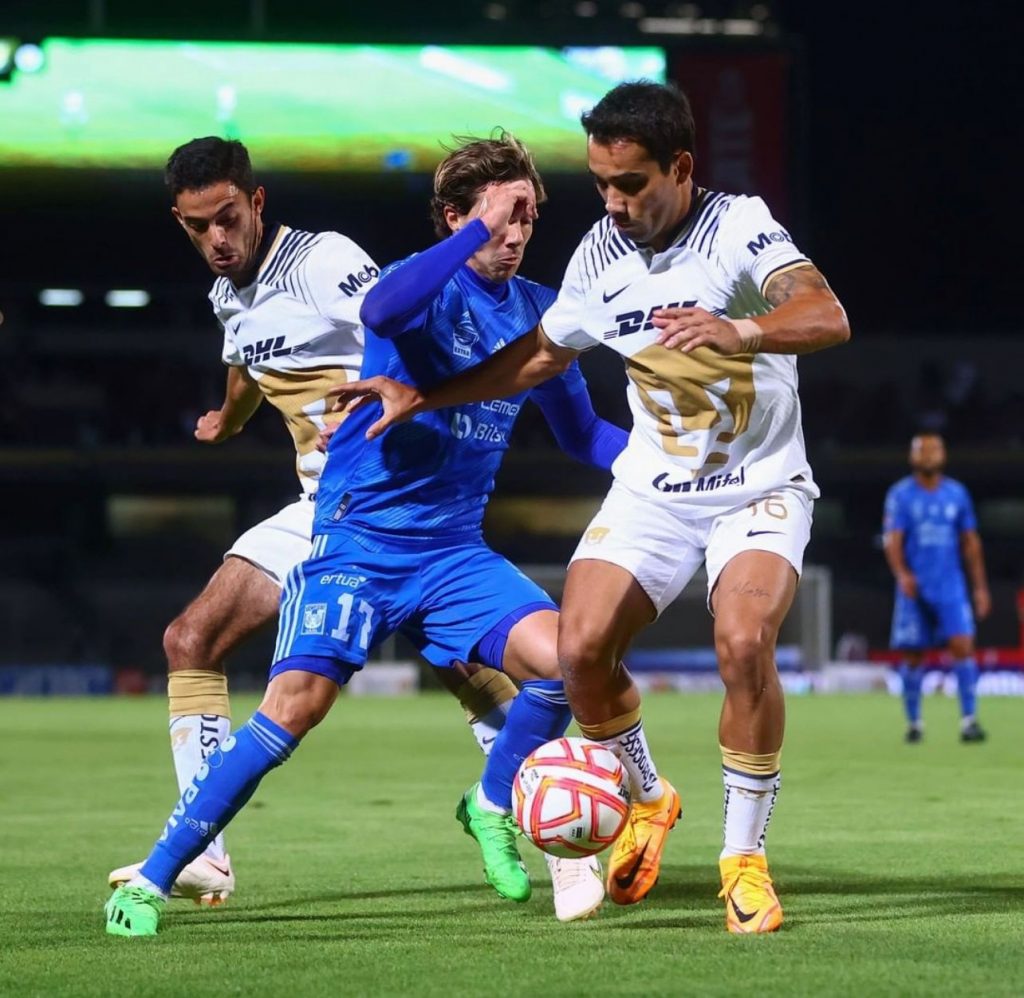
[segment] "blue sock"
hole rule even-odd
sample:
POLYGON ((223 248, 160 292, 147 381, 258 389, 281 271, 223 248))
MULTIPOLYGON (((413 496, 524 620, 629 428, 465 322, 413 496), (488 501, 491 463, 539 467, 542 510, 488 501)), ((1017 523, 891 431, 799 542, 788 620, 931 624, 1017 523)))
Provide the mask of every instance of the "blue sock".
POLYGON ((961 714, 963 718, 975 716, 976 710, 976 697, 979 674, 978 667, 974 658, 958 660, 954 664, 954 671, 956 675, 961 714))
POLYGON ((921 714, 921 699, 924 668, 914 666, 904 663, 898 671, 902 681, 902 697, 907 720, 912 725, 919 725, 921 714))
POLYGON ((495 741, 485 766, 481 781, 483 791, 488 800, 501 807, 511 809, 513 780, 523 760, 537 747, 563 735, 571 719, 571 714, 561 680, 535 680, 524 682, 506 717, 504 726, 495 741))
POLYGON ((293 736, 257 711, 250 720, 230 737, 206 759, 172 813, 160 837, 140 871, 142 876, 167 893, 183 868, 200 854, 250 798, 265 774, 288 759, 298 742, 293 736))

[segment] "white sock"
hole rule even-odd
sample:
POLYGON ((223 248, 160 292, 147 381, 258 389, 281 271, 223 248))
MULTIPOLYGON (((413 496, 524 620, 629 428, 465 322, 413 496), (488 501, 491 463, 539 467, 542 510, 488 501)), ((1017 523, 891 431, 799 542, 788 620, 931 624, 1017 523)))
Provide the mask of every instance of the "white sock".
POLYGON ((491 801, 485 794, 483 790, 482 784, 478 784, 476 792, 476 799, 479 806, 487 811, 503 815, 507 815, 511 813, 510 809, 501 806, 491 801))
POLYGON ((725 795, 724 818, 724 846, 721 856, 745 854, 764 855, 765 834, 780 787, 781 778, 779 773, 764 777, 742 774, 723 768, 725 795))
POLYGON ((170 896, 146 878, 141 876, 141 874, 137 874, 125 885, 129 887, 140 887, 148 891, 157 895, 166 901, 170 896))
MULTIPOLYGON (((180 793, 183 795, 205 758, 221 745, 230 733, 230 719, 219 715, 205 714, 172 717, 170 721, 170 731, 172 754, 180 793)), ((204 854, 215 863, 223 864, 226 857, 223 834, 218 834, 205 849, 204 854)))
POLYGON ((473 734, 481 750, 488 757, 497 736, 503 728, 508 711, 515 700, 511 699, 495 707, 484 716, 469 722, 473 734))
POLYGON ((629 777, 633 801, 648 803, 659 799, 664 793, 644 732, 642 721, 638 721, 633 727, 613 738, 601 740, 600 743, 609 749, 619 758, 629 777))

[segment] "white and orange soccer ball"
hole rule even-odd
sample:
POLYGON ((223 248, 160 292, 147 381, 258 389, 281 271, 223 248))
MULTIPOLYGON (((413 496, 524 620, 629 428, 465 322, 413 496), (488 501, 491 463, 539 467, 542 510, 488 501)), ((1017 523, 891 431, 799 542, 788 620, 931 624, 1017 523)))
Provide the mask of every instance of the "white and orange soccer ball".
POLYGON ((631 802, 628 778, 620 762, 610 750, 600 744, 578 737, 563 737, 540 746, 523 761, 514 780, 513 801, 515 818, 524 835, 546 853, 563 858, 576 858, 600 853, 619 836, 628 818, 631 802))

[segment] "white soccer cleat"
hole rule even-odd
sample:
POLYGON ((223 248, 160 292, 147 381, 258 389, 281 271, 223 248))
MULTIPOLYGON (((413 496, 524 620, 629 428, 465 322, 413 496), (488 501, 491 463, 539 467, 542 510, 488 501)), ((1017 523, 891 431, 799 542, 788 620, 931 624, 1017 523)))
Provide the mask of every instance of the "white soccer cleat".
POLYGON ((551 877, 556 918, 563 922, 586 919, 596 914, 606 896, 601 865, 596 856, 573 859, 566 859, 545 855, 551 877))
MULTIPOLYGON (((202 854, 182 870, 172 887, 171 897, 192 898, 197 905, 216 906, 223 904, 235 890, 235 879, 229 855, 225 855, 223 863, 216 863, 202 854)), ((108 884, 115 888, 132 880, 139 872, 143 864, 141 862, 113 870, 108 876, 108 884)))

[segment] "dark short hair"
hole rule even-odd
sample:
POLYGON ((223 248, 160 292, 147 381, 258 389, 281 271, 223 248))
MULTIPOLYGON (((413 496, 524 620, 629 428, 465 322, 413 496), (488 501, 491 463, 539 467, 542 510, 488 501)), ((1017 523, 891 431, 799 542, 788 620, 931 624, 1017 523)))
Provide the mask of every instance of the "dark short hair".
POLYGON ((645 148, 658 163, 663 172, 667 172, 675 156, 682 151, 693 153, 695 144, 695 122, 689 102, 685 94, 675 86, 656 83, 648 80, 636 80, 622 83, 613 88, 589 111, 582 114, 581 122, 589 138, 605 146, 617 140, 633 141, 645 148))
POLYGON ((226 140, 213 135, 194 139, 176 148, 168 159, 165 170, 165 181, 174 199, 184 190, 198 190, 218 182, 230 181, 250 196, 255 190, 256 186, 249 154, 245 146, 238 140, 226 140))
POLYGON ((457 144, 438 166, 435 172, 430 211, 436 234, 442 239, 451 233, 444 216, 445 208, 449 206, 460 214, 467 214, 472 208, 480 191, 489 183, 529 180, 534 188, 538 205, 546 199, 546 192, 530 152, 522 142, 503 129, 497 129, 492 138, 486 139, 463 136, 453 136, 457 144))

